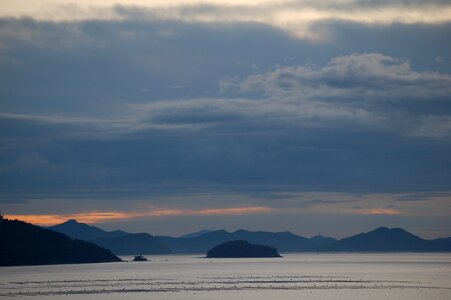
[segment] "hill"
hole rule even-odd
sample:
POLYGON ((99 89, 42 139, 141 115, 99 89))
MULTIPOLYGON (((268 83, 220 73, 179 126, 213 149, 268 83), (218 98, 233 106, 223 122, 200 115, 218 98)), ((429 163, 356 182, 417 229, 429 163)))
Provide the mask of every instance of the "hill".
POLYGON ((218 245, 214 247, 208 251, 206 257, 209 258, 259 258, 277 257, 281 257, 276 248, 263 245, 255 245, 243 240, 239 240, 235 241, 231 241, 218 245))
POLYGON ((310 240, 316 244, 314 245, 320 246, 329 244, 333 243, 337 241, 335 238, 327 237, 325 237, 321 235, 317 235, 310 238, 310 240))
POLYGON ((224 230, 218 230, 214 231, 204 230, 177 238, 166 236, 158 236, 154 237, 148 234, 133 234, 118 230, 110 232, 101 229, 97 227, 81 223, 74 220, 69 220, 61 224, 50 227, 48 228, 72 237, 92 242, 100 246, 110 249, 116 254, 162 254, 174 252, 181 253, 198 253, 205 252, 214 246, 228 241, 237 240, 246 240, 252 243, 269 245, 278 249, 284 252, 296 252, 315 251, 319 245, 326 244, 331 242, 330 238, 326 238, 320 237, 309 239, 296 235, 290 232, 275 232, 238 230, 230 233, 224 230))
POLYGON ((213 231, 215 230, 202 230, 195 232, 182 235, 182 236, 179 237, 181 238, 192 238, 200 236, 206 233, 208 233, 213 231))
POLYGON ((88 242, 79 240, 74 240, 63 234, 39 227, 31 224, 16 220, 10 220, 1 218, 0 221, 0 266, 7 266, 32 265, 55 264, 94 263, 107 262, 117 262, 121 260, 110 252, 111 251, 88 242))
POLYGON ((69 220, 63 223, 48 228, 57 231, 67 235, 73 238, 76 238, 91 242, 99 246, 107 248, 117 255, 153 254, 166 254, 171 253, 171 250, 163 243, 151 235, 146 233, 136 233, 138 234, 129 233, 119 230, 108 232, 110 231, 105 231, 95 226, 89 225, 72 220, 69 220))
POLYGON ((245 240, 251 243, 269 245, 267 246, 275 247, 283 252, 298 252, 315 251, 320 243, 327 243, 327 241, 322 241, 320 242, 299 236, 287 231, 285 232, 275 232, 238 230, 230 233, 224 230, 219 230, 208 232, 192 238, 177 238, 161 236, 156 237, 175 252, 183 252, 194 253, 205 252, 214 246, 228 241, 239 240, 245 240))
POLYGON ((127 235, 129 234, 125 232, 120 230, 113 231, 111 232, 105 231, 97 227, 78 222, 72 219, 63 223, 54 226, 48 227, 48 229, 62 233, 74 238, 87 241, 100 238, 114 238, 127 235))
POLYGON ((101 238, 92 240, 92 242, 100 246, 110 249, 114 253, 120 255, 134 255, 139 253, 142 254, 166 254, 171 253, 171 249, 150 234, 142 233, 138 233, 136 234, 129 234, 122 236, 110 238, 101 238))
POLYGON ((62 232, 73 238, 80 238, 110 249, 116 254, 126 254, 130 255, 145 254, 188 253, 204 253, 216 245, 230 241, 239 240, 245 240, 251 243, 266 245, 276 248, 282 252, 378 252, 443 251, 447 252, 451 251, 451 238, 441 238, 433 240, 425 240, 399 228, 390 229, 382 227, 367 233, 362 233, 340 240, 319 235, 309 238, 299 236, 287 231, 277 232, 239 230, 232 232, 221 230, 211 231, 207 230, 185 235, 181 237, 155 236, 143 233, 133 234, 119 230, 108 232, 96 227, 81 223, 74 220, 70 220, 64 223, 49 228, 62 232))
POLYGON ((447 242, 448 239, 426 240, 410 233, 400 228, 395 228, 389 229, 385 227, 380 227, 372 231, 365 233, 361 233, 335 242, 327 245, 320 246, 319 250, 323 251, 342 252, 410 252, 433 251, 451 251, 451 243, 447 242))

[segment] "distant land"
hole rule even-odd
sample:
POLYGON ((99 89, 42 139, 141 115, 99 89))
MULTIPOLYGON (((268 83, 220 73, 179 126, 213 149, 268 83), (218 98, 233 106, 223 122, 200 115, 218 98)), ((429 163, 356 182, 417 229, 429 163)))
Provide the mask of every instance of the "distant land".
POLYGON ((106 238, 99 238, 91 240, 91 242, 103 247, 110 249, 114 253, 118 255, 134 255, 139 253, 144 254, 168 254, 172 252, 166 245, 151 235, 146 233, 137 233, 135 234, 130 234, 118 237, 106 238))
POLYGON ((216 230, 201 230, 193 233, 190 233, 180 236, 180 238, 192 238, 197 237, 206 233, 208 233, 216 230))
POLYGON ((173 252, 165 244, 151 235, 146 233, 139 233, 133 234, 118 230, 110 232, 102 230, 102 229, 72 220, 69 220, 65 222, 48 228, 49 229, 65 234, 73 238, 76 238, 91 242, 102 247, 110 249, 114 254, 119 255, 153 254, 167 254, 173 252))
POLYGON ((31 224, 16 220, 11 220, 0 218, 0 266, 40 265, 47 264, 72 264, 87 263, 118 262, 122 260, 116 256, 109 250, 98 246, 89 242, 75 239, 75 240, 61 233, 39 227, 31 224))
POLYGON ((250 243, 268 245, 274 247, 283 252, 307 252, 316 251, 319 246, 336 241, 336 239, 317 236, 310 239, 298 236, 290 232, 274 232, 240 230, 230 233, 224 230, 219 230, 213 231, 207 230, 186 235, 182 237, 154 236, 144 233, 137 233, 133 234, 118 230, 109 232, 93 226, 77 222, 76 220, 69 220, 64 223, 50 227, 49 229, 63 233, 71 237, 86 240, 107 248, 117 255, 152 254, 185 253, 204 253, 208 250, 217 245, 227 241, 238 240, 248 240, 250 243))
POLYGON ((368 233, 362 233, 328 244, 320 246, 318 251, 343 252, 420 252, 451 251, 451 238, 445 239, 425 240, 400 228, 395 228, 389 229, 385 227, 380 227, 368 233))
POLYGON ((243 230, 238 230, 234 232, 228 232, 224 230, 215 230, 190 238, 177 238, 162 236, 155 236, 175 252, 184 253, 202 253, 217 245, 227 241, 240 240, 245 240, 251 243, 267 245, 276 248, 282 252, 309 252, 316 251, 319 245, 321 245, 325 242, 335 241, 335 239, 319 237, 314 239, 310 239, 296 235, 288 231, 282 232, 251 231, 243 230))
POLYGON ((63 233, 73 238, 84 240, 91 240, 101 238, 114 238, 129 235, 129 233, 119 230, 108 232, 94 226, 82 223, 77 222, 76 220, 71 219, 65 222, 48 228, 49 229, 63 233))
POLYGON ((209 250, 206 255, 207 258, 260 258, 281 257, 276 248, 263 245, 255 245, 243 240, 239 240, 235 241, 229 241, 216 246, 209 250))
POLYGON ((110 249, 116 254, 156 254, 179 253, 204 253, 215 246, 229 241, 244 240, 254 244, 267 245, 275 248, 282 252, 428 252, 432 251, 439 252, 451 252, 451 238, 442 238, 431 240, 425 240, 402 229, 398 228, 389 229, 384 227, 380 227, 372 231, 358 234, 339 240, 319 235, 309 238, 299 236, 287 231, 283 232, 252 231, 240 230, 231 233, 224 230, 217 230, 213 231, 207 230, 185 235, 181 237, 159 236, 153 236, 149 234, 134 234, 121 231, 108 232, 94 226, 87 225, 74 220, 70 220, 64 223, 48 228, 60 232, 72 237, 85 238, 87 240, 110 249))

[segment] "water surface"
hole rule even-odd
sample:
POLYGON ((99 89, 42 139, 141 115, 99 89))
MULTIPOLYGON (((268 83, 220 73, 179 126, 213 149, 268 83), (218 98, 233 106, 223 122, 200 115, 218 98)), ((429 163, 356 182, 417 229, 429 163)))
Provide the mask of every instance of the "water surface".
MULTIPOLYGON (((296 299, 307 295, 311 299, 451 299, 451 254, 436 253, 380 254, 325 254, 300 253, 296 254, 284 254, 284 258, 238 259, 207 259, 197 255, 183 255, 149 256, 150 262, 141 262, 18 267, 8 267, 0 268, 0 297, 6 299, 21 297, 32 299, 124 299, 223 299, 296 299)), ((123 258, 131 261, 131 256, 123 258)))

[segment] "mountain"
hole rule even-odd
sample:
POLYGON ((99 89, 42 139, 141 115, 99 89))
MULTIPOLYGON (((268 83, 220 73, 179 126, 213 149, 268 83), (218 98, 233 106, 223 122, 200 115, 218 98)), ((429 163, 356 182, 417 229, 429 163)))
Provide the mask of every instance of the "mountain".
POLYGON ((410 252, 433 251, 451 251, 451 243, 447 243, 447 239, 429 240, 425 240, 406 231, 400 228, 395 228, 389 229, 385 227, 380 227, 372 231, 366 233, 362 233, 346 238, 340 240, 330 244, 324 245, 319 247, 319 250, 323 251, 344 252, 410 252))
POLYGON ((171 249, 169 248, 163 243, 151 235, 146 233, 139 233, 135 234, 128 234, 124 236, 115 237, 111 238, 102 238, 91 240, 94 243, 100 246, 110 249, 114 253, 120 255, 150 254, 166 254, 171 253, 171 249))
POLYGON ((180 236, 180 238, 192 238, 197 237, 206 233, 212 232, 214 230, 202 230, 192 233, 190 233, 180 236))
POLYGON ((239 240, 235 241, 231 241, 218 245, 214 247, 208 251, 206 257, 209 258, 262 258, 277 257, 281 257, 276 248, 263 245, 255 245, 243 240, 239 240))
POLYGON ((99 263, 102 262, 117 262, 121 260, 110 252, 111 251, 88 242, 79 240, 74 240, 63 234, 20 221, 0 218, 0 266, 36 265, 51 264, 99 263))
POLYGON ((72 219, 60 224, 56 225, 48 228, 48 229, 62 233, 74 238, 82 240, 87 240, 87 241, 100 238, 114 238, 127 235, 129 233, 123 232, 125 231, 118 230, 110 232, 105 231, 97 227, 78 222, 72 219))
MULTIPOLYGON (((224 230, 219 230, 215 231, 209 232, 199 236, 189 239, 185 239, 185 241, 180 241, 184 247, 184 251, 191 252, 205 252, 211 248, 219 244, 232 240, 236 240, 236 238, 233 238, 230 233, 224 230)), ((179 249, 173 244, 172 245, 177 250, 179 249)))
POLYGON ((78 222, 75 220, 69 220, 63 223, 48 228, 50 229, 65 234, 71 237, 91 242, 99 246, 107 248, 117 255, 151 254, 164 254, 171 253, 171 250, 163 243, 151 235, 146 233, 139 233, 135 234, 129 233, 119 230, 108 232, 97 227, 78 222))
POLYGON ((268 245, 276 248, 280 251, 285 252, 309 251, 313 251, 316 249, 316 245, 308 239, 294 234, 288 231, 282 232, 275 232, 277 233, 260 231, 255 232, 244 230, 238 230, 231 234, 234 239, 240 239, 249 241, 251 243, 268 245))
POLYGON ((144 233, 133 234, 118 230, 109 232, 96 227, 81 223, 74 220, 70 220, 66 222, 49 228, 60 232, 73 238, 77 238, 92 242, 98 245, 112 250, 114 254, 123 255, 181 253, 204 253, 215 246, 229 241, 240 240, 245 240, 251 243, 272 246, 283 252, 360 252, 427 251, 451 251, 451 238, 443 238, 432 240, 425 240, 399 228, 390 229, 382 227, 367 233, 362 233, 340 240, 319 235, 309 238, 299 236, 287 231, 283 232, 273 232, 238 230, 234 232, 228 232, 224 230, 205 230, 185 235, 181 237, 159 236, 154 236, 144 233))
POLYGON ((336 239, 330 237, 326 237, 319 235, 318 235, 311 237, 309 240, 313 242, 316 246, 320 246, 333 243, 337 241, 336 239))
POLYGON ((447 237, 449 238, 440 238, 432 240, 430 241, 439 247, 445 249, 445 251, 451 251, 451 237, 447 237), (446 250, 447 249, 449 250, 446 250))
POLYGON ((190 238, 177 238, 162 236, 155 237, 165 244, 175 252, 183 252, 194 253, 205 252, 216 245, 229 241, 238 240, 245 240, 251 243, 269 245, 267 246, 275 247, 282 252, 315 251, 317 247, 316 242, 289 232, 279 232, 275 233, 271 232, 257 231, 238 230, 234 232, 230 233, 224 230, 218 230, 205 233, 201 235, 190 238))

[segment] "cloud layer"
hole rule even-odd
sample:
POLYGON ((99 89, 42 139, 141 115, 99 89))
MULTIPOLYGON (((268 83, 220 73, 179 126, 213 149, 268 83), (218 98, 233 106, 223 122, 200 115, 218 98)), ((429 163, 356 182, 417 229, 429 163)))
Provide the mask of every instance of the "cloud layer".
POLYGON ((74 214, 52 215, 45 214, 39 215, 5 215, 6 218, 11 219, 17 219, 39 225, 44 226, 49 226, 59 224, 71 219, 75 219, 80 222, 87 223, 103 223, 111 221, 126 221, 130 219, 136 220, 149 218, 162 217, 187 216, 236 215, 249 215, 263 213, 269 213, 273 210, 269 207, 235 207, 233 208, 221 208, 194 210, 170 209, 153 208, 153 209, 147 211, 133 212, 89 212, 74 214))
POLYGON ((230 94, 241 95, 241 98, 200 98, 151 101, 147 103, 121 103, 115 110, 122 108, 122 114, 115 118, 53 116, 2 113, 0 119, 3 124, 2 137, 5 142, 6 160, 2 168, 9 189, 25 181, 37 188, 64 186, 115 184, 119 182, 144 185, 148 182, 179 181, 222 182, 256 184, 272 181, 276 184, 303 184, 320 189, 331 189, 341 186, 347 189, 365 190, 373 185, 377 191, 383 186, 390 191, 392 187, 388 182, 397 177, 398 190, 415 187, 420 181, 426 190, 437 186, 446 189, 448 172, 441 158, 446 151, 451 131, 450 110, 451 76, 435 72, 422 72, 413 70, 408 61, 374 53, 336 56, 322 66, 309 64, 300 66, 279 67, 272 71, 236 79, 229 83, 230 94), (427 150, 435 155, 414 164, 421 173, 414 175, 403 167, 427 150), (427 174, 428 168, 440 168, 443 172, 427 174), (85 178, 72 182, 71 178, 83 173, 85 178), (24 170, 28 173, 27 178, 19 175, 24 170), (358 178, 364 178, 364 182, 354 181, 358 178), (429 143, 425 144, 423 138, 429 138, 429 143), (78 154, 78 146, 85 150, 78 154), (198 171, 194 174, 190 171, 193 167, 198 171), (386 157, 386 150, 393 158, 386 157), (44 183, 36 178, 44 178, 44 183))
POLYGON ((389 25, 394 23, 409 24, 441 24, 451 21, 451 7, 447 1, 367 1, 350 0, 342 1, 315 1, 307 0, 295 1, 291 0, 285 1, 218 1, 214 0, 200 1, 185 1, 181 0, 165 1, 144 1, 138 0, 115 2, 117 1, 78 1, 77 3, 46 0, 30 3, 26 1, 17 1, 13 4, 2 4, 3 17, 11 17, 28 16, 41 20, 74 21, 98 19, 105 20, 128 20, 133 19, 174 21, 192 23, 245 23, 252 22, 269 25, 286 31, 300 38, 319 39, 325 36, 323 31, 313 27, 318 23, 334 21, 352 22, 370 25, 389 25))
POLYGON ((362 54, 353 54, 346 56, 333 57, 326 66, 315 66, 315 65, 283 67, 269 73, 250 76, 242 85, 242 89, 247 90, 259 89, 270 95, 283 96, 296 96, 300 98, 321 99, 329 98, 329 99, 359 102, 364 102, 373 100, 384 101, 413 101, 422 99, 431 100, 447 98, 450 93, 451 76, 434 72, 418 72, 412 69, 408 61, 387 56, 377 53, 366 53, 362 54))
POLYGON ((0 31, 0 202, 2 211, 10 215, 64 217, 96 212, 120 214, 113 219, 97 219, 112 226, 123 217, 125 226, 140 231, 161 228, 162 233, 179 232, 181 227, 188 229, 243 227, 261 229, 277 223, 278 230, 309 227, 344 232, 358 223, 362 232, 375 226, 395 224, 411 229, 425 228, 428 237, 449 231, 449 191, 451 187, 450 137, 451 133, 451 39, 450 4, 446 1, 174 1, 127 1, 116 4, 109 1, 78 1, 76 5, 57 1, 27 1, 26 5, 19 0, 1 6, 0 31), (217 210, 241 208, 270 208, 270 212, 246 215, 213 213, 217 210), (149 207, 177 213, 160 218, 134 213, 149 211, 149 207))

